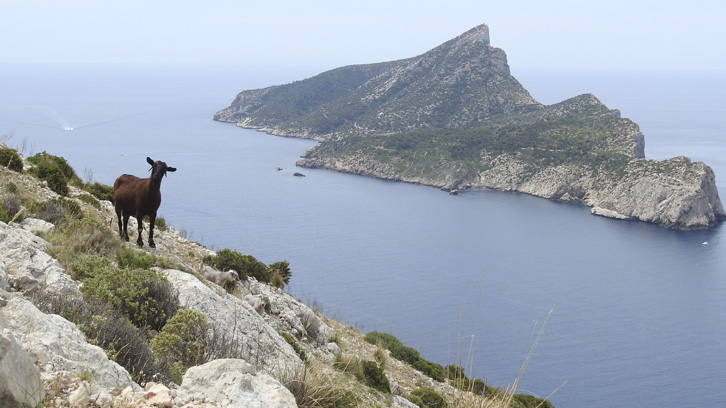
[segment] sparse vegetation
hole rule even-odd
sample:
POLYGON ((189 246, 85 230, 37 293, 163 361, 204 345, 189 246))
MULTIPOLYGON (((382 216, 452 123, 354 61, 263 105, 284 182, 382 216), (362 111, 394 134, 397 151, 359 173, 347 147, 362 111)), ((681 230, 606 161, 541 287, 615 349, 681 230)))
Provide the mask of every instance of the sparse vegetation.
POLYGON ((205 341, 207 336, 208 326, 205 316, 199 312, 187 309, 180 309, 166 324, 156 337, 152 339, 150 343, 160 366, 165 367, 170 372, 175 383, 180 384, 184 373, 189 368, 203 363, 207 348, 205 341))
POLYGON ((429 388, 418 388, 420 389, 413 390, 408 397, 409 400, 421 408, 448 408, 449 406, 443 396, 434 390, 429 388))
POLYGON ((444 382, 444 370, 441 365, 425 360, 420 356, 419 352, 412 348, 405 346, 394 336, 389 334, 374 331, 365 335, 365 340, 370 343, 387 349, 391 352, 391 356, 408 364, 427 375, 433 379, 440 382, 444 382))
POLYGON ((94 255, 111 258, 115 256, 116 251, 122 244, 116 233, 105 227, 97 220, 89 217, 76 221, 64 227, 56 228, 48 238, 51 245, 48 252, 62 263, 67 265, 71 263, 76 259, 88 255, 94 255))
POLYGON ((60 157, 51 155, 45 152, 42 152, 28 158, 28 161, 35 166, 28 171, 40 179, 47 182, 50 189, 60 195, 67 196, 69 192, 68 185, 70 183, 79 187, 83 184, 72 168, 65 159, 60 157))
POLYGON ((18 172, 23 172, 23 164, 21 156, 19 155, 17 151, 13 149, 0 147, 0 165, 6 167, 11 170, 18 172))

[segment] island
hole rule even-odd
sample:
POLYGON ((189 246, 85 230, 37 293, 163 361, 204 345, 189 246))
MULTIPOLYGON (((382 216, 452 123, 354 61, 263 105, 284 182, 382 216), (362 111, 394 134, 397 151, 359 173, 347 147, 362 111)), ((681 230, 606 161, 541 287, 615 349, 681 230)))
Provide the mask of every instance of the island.
POLYGON ((675 229, 701 229, 713 227, 726 217, 715 183, 715 174, 709 166, 683 156, 661 161, 645 159, 645 139, 636 123, 621 116, 618 110, 608 108, 592 94, 583 94, 552 105, 541 104, 511 75, 505 52, 490 45, 489 28, 483 24, 419 56, 395 61, 341 67, 292 83, 239 92, 232 104, 213 115, 215 120, 280 136, 314 139, 320 143, 304 154, 297 166, 318 168, 433 186, 455 193, 462 190, 487 188, 525 193, 554 200, 580 202, 590 207, 593 214, 620 219, 640 220, 675 229))

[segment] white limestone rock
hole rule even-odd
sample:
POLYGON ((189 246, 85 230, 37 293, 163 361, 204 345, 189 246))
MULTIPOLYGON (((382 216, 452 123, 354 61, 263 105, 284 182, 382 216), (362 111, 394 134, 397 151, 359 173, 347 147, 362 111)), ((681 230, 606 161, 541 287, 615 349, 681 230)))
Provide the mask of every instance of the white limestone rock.
POLYGON ((270 372, 292 369, 303 363, 289 344, 252 308, 247 301, 234 297, 215 285, 213 289, 193 275, 173 269, 168 269, 163 272, 172 285, 179 298, 180 306, 197 311, 206 316, 208 321, 214 328, 214 335, 233 341, 237 348, 235 357, 243 359, 270 372))
POLYGON ((29 231, 0 222, 0 288, 21 292, 25 295, 31 295, 41 291, 76 296, 80 296, 80 292, 76 283, 66 274, 58 261, 46 253, 48 242, 29 231))
POLYGON ((283 385, 266 373, 257 371, 253 366, 242 360, 236 359, 218 359, 202 365, 190 368, 183 377, 181 386, 177 393, 177 401, 181 401, 187 406, 196 406, 200 403, 231 408, 297 408, 294 396, 283 385))
POLYGON ((84 335, 74 324, 57 315, 49 315, 40 311, 30 302, 18 297, 9 300, 6 306, 0 308, 0 318, 7 323, 6 328, 14 334, 22 346, 35 362, 41 373, 46 373, 58 371, 67 371, 78 376, 82 375, 90 377, 92 383, 101 387, 110 388, 139 387, 132 380, 128 372, 118 364, 109 360, 104 351, 100 347, 87 343, 84 335))
MULTIPOLYGON (((0 333, 0 406, 4 407, 19 406, 37 406, 44 396, 40 375, 31 358, 15 339, 12 333, 7 329, 3 329, 0 333)), ((0 327, 6 325, 0 316, 0 327)))

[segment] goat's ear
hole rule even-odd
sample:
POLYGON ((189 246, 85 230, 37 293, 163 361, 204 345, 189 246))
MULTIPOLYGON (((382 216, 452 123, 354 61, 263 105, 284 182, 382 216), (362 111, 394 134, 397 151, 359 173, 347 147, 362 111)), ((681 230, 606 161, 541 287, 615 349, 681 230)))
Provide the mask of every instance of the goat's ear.
POLYGON ((166 171, 170 172, 174 172, 178 169, 171 167, 167 167, 166 171))
POLYGON ((147 157, 146 159, 149 164, 153 166, 154 162, 150 157, 147 157))

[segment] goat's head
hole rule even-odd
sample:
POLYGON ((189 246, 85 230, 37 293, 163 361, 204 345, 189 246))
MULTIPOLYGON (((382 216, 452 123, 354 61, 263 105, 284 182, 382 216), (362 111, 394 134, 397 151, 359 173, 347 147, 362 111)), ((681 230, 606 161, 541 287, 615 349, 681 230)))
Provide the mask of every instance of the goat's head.
POLYGON ((163 176, 165 176, 167 172, 175 172, 176 168, 167 166, 166 163, 158 160, 154 161, 149 157, 147 157, 147 162, 152 166, 150 170, 152 173, 151 178, 156 182, 160 182, 163 176))

